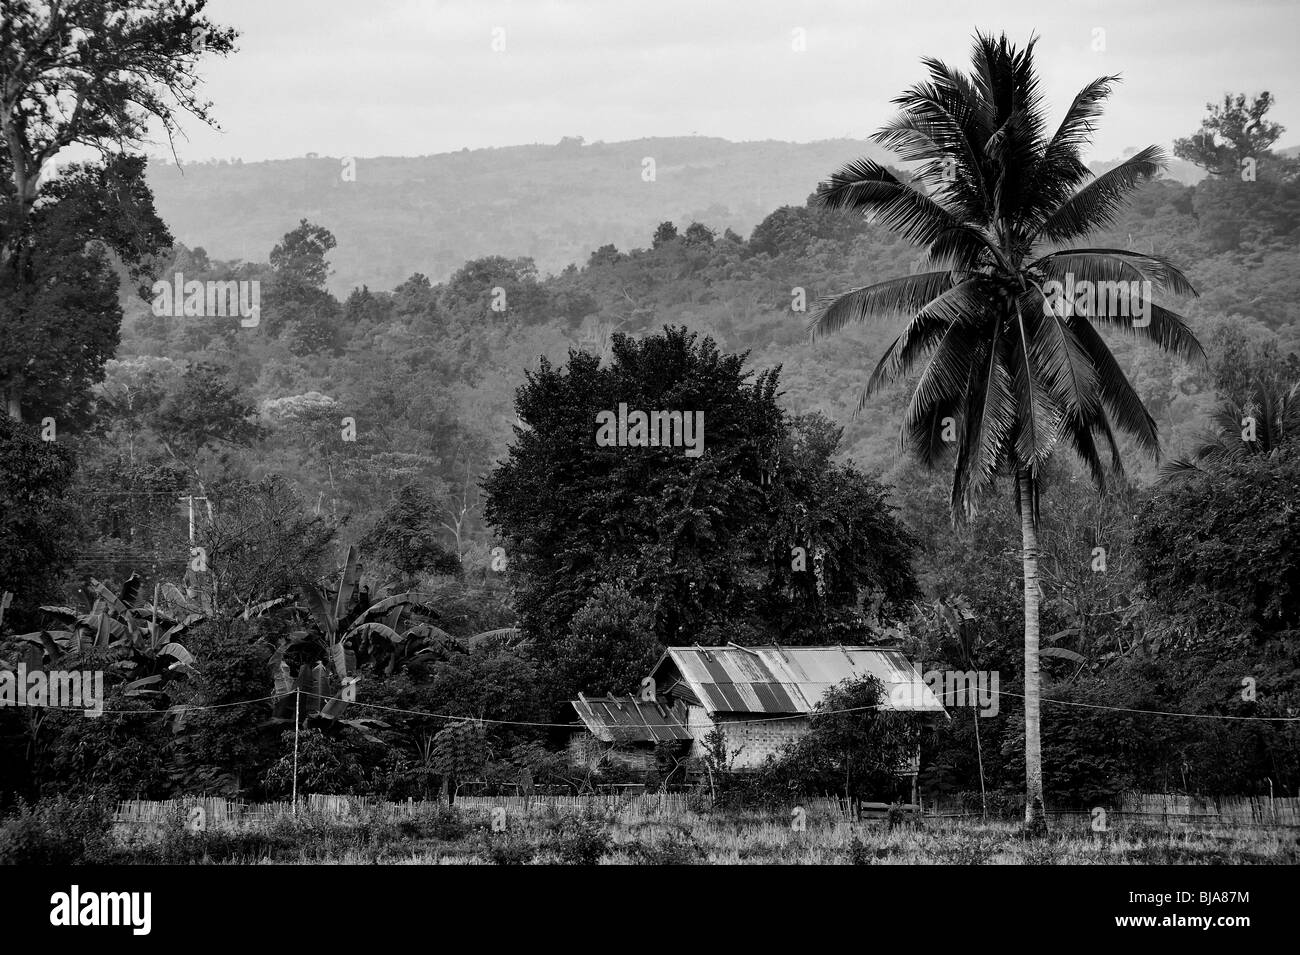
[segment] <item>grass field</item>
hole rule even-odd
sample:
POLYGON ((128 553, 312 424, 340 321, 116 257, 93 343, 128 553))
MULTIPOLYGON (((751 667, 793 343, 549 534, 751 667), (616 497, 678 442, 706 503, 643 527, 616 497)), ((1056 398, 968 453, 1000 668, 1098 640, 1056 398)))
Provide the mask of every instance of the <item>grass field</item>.
POLYGON ((1287 828, 1204 826, 1173 831, 1144 824, 1121 825, 1100 833, 1076 825, 1056 827, 1045 839, 1025 839, 1015 822, 928 819, 919 824, 855 823, 843 820, 809 818, 802 832, 770 813, 737 812, 628 822, 591 813, 541 812, 508 815, 504 830, 495 832, 487 810, 455 811, 443 809, 401 817, 364 810, 346 821, 310 811, 235 828, 190 833, 180 818, 157 825, 116 826, 112 837, 112 862, 222 864, 894 864, 915 865, 972 864, 1295 864, 1300 861, 1300 832, 1287 828))

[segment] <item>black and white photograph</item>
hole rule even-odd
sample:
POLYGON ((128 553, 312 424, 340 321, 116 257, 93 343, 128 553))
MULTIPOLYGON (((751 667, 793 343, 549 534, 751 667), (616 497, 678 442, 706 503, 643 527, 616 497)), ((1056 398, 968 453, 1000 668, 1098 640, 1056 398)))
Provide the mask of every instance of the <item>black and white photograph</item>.
POLYGON ((625 939, 631 896, 668 898, 627 867, 667 867, 700 907, 739 902, 744 925, 761 925, 753 894, 797 891, 781 870, 760 889, 740 867, 887 866, 837 883, 850 912, 867 895, 898 924, 924 928, 938 892, 961 930, 1019 896, 1068 936, 1246 944, 1253 930, 1285 928, 1281 880, 1300 858, 1300 5, 1291 0, 1013 1, 711 0, 0 0, 0 864, 14 929, 128 944, 255 936, 342 943, 334 922, 416 929, 424 896, 497 885, 613 918, 625 939), (530 869, 619 865, 627 878, 562 880, 530 869), (368 865, 370 892, 330 867, 368 865), (726 866, 731 887, 696 870, 726 866))

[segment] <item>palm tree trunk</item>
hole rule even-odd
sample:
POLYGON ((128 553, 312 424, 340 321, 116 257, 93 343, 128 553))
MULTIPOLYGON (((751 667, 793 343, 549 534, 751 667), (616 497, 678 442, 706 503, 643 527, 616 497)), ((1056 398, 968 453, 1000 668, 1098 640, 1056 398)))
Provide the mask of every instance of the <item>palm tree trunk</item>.
POLYGON ((1023 548, 1024 604, 1025 632, 1024 662, 1026 803, 1025 818, 1026 828, 1031 834, 1045 831, 1046 825, 1043 802, 1043 783, 1041 757, 1040 712, 1039 604, 1040 596, 1038 581, 1038 539, 1035 521, 1034 480, 1028 470, 1020 470, 1017 475, 1023 548))

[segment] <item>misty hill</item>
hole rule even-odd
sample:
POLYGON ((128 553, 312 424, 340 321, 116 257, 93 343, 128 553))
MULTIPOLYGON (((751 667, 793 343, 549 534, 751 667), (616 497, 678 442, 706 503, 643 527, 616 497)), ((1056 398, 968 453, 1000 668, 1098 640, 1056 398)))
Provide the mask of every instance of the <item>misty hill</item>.
MULTIPOLYGON (((328 228, 338 239, 330 290, 339 296, 360 285, 387 291, 418 271, 438 283, 470 259, 486 255, 531 256, 543 273, 585 263, 593 250, 609 242, 624 250, 649 246, 656 224, 669 219, 684 227, 692 221, 746 235, 780 204, 802 205, 819 181, 858 156, 889 163, 892 154, 862 139, 829 139, 814 143, 757 142, 734 143, 711 136, 677 136, 617 143, 585 143, 570 137, 553 146, 517 146, 408 157, 383 156, 357 160, 347 169, 341 156, 258 162, 194 161, 179 167, 160 160, 149 163, 149 179, 162 217, 185 246, 202 246, 215 259, 265 260, 272 247, 303 217, 328 228), (641 178, 646 157, 654 160, 654 182, 641 178)), ((1171 159, 1167 175, 1186 186, 1201 180, 1205 172, 1186 162, 1171 159)), ((1122 160, 1092 163, 1093 172, 1102 173, 1122 160)))
MULTIPOLYGON (((772 210, 784 204, 802 204, 820 181, 848 160, 864 156, 888 163, 891 155, 868 141, 843 139, 804 143, 774 141, 734 142, 712 137, 676 137, 587 144, 570 137, 557 144, 485 149, 416 157, 357 158, 353 182, 341 157, 315 157, 252 163, 151 164, 149 176, 160 213, 181 243, 204 247, 213 258, 264 261, 272 246, 303 217, 329 228, 339 240, 330 287, 338 295, 364 283, 377 290, 391 289, 417 271, 442 281, 469 259, 486 255, 531 256, 542 272, 557 272, 571 263, 583 264, 595 248, 610 242, 622 250, 648 246, 656 224, 670 218, 683 228, 695 219, 720 232, 728 227, 745 237, 772 210), (643 180, 643 161, 654 159, 654 182, 643 180)), ((1188 185, 1201 177, 1196 167, 1174 160, 1169 175, 1188 185)), ((1099 172, 1113 162, 1093 164, 1099 172)))
POLYGON ((439 282, 470 258, 487 255, 531 256, 543 272, 557 272, 570 263, 584 263, 595 248, 610 242, 622 249, 648 246, 656 225, 668 218, 685 225, 696 219, 721 232, 728 227, 745 236, 773 209, 787 203, 802 204, 821 179, 852 158, 866 155, 884 162, 889 154, 868 142, 846 139, 803 144, 774 141, 733 143, 719 138, 682 137, 585 144, 571 137, 556 145, 528 145, 413 157, 357 158, 354 181, 345 181, 342 158, 327 157, 231 164, 150 165, 150 180, 160 213, 181 243, 202 246, 212 257, 264 260, 274 244, 304 216, 330 229, 338 239, 331 289, 339 294, 365 282, 375 289, 390 289, 418 271, 439 282), (654 159, 654 182, 643 181, 643 160, 654 159))

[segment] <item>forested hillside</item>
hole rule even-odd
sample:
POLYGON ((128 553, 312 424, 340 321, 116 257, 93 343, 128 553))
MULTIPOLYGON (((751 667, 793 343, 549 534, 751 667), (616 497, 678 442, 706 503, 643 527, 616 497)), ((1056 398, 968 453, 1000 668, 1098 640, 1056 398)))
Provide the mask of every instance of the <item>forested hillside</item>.
MULTIPOLYGON (((340 297, 359 284, 389 291, 417 270, 435 281, 447 279, 464 261, 481 256, 531 257, 541 273, 554 273, 571 264, 584 262, 593 250, 608 243, 625 250, 643 244, 660 220, 699 221, 746 235, 777 206, 801 203, 819 180, 848 156, 868 156, 885 162, 889 155, 870 141, 846 139, 808 143, 736 142, 707 137, 652 138, 619 143, 587 142, 574 135, 557 144, 520 146, 415 157, 316 157, 249 163, 213 160, 175 165, 171 157, 159 156, 150 161, 148 179, 160 213, 181 243, 203 247, 220 259, 262 260, 289 225, 303 216, 327 226, 340 239, 328 288, 340 297)), ((1205 174, 1190 163, 1174 159, 1166 174, 1190 185, 1205 174)), ((1093 164, 1097 173, 1114 165, 1116 161, 1093 164)))
MULTIPOLYGON (((248 329, 231 319, 154 317, 146 300, 129 297, 122 344, 101 390, 105 397, 127 392, 144 377, 161 380, 202 362, 219 366, 235 397, 257 408, 267 442, 245 457, 254 475, 281 472, 361 530, 386 497, 407 480, 427 483, 436 497, 461 487, 503 454, 515 426, 514 391, 541 356, 561 362, 570 348, 607 354, 612 333, 639 335, 677 324, 713 337, 723 349, 748 352, 752 369, 780 367, 783 401, 790 413, 822 412, 846 429, 841 456, 870 471, 884 472, 896 464, 897 414, 904 389, 874 397, 855 415, 859 389, 897 328, 885 324, 852 328, 844 338, 811 342, 805 330, 807 311, 822 295, 915 270, 917 254, 876 226, 800 202, 773 209, 745 236, 719 222, 678 219, 626 246, 602 245, 580 265, 544 278, 531 258, 492 254, 462 262, 445 282, 432 282, 421 269, 388 289, 376 279, 337 297, 329 291, 329 268, 344 253, 327 218, 301 225, 286 214, 272 263, 223 261, 182 245, 158 274, 184 273, 186 279, 259 278, 263 289, 262 324, 248 329), (358 441, 321 446, 302 431, 307 413, 320 415, 331 429, 345 415, 357 419, 358 441), (325 453, 342 455, 333 465, 320 458, 325 453)), ((1119 339, 1114 344, 1143 401, 1158 421, 1166 453, 1177 457, 1205 428, 1216 400, 1214 383, 1246 354, 1282 358, 1300 350, 1300 306, 1293 262, 1300 216, 1295 183, 1208 181, 1193 188, 1163 179, 1145 186, 1114 226, 1097 236, 1096 245, 1157 252, 1181 265, 1201 295, 1178 304, 1211 352, 1211 364, 1199 367, 1119 339)), ((1155 464, 1129 453, 1129 466, 1143 482, 1155 476, 1155 464)))

